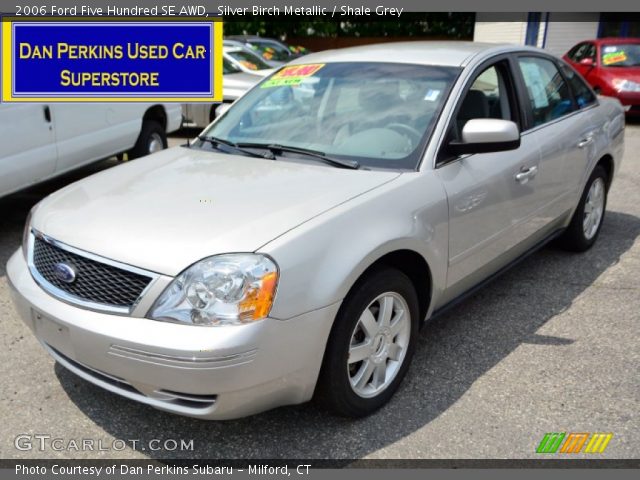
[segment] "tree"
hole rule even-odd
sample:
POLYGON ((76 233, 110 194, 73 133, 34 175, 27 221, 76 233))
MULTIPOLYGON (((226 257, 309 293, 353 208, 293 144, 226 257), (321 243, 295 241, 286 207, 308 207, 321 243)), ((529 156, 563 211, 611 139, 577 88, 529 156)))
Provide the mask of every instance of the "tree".
POLYGON ((337 20, 329 20, 323 16, 312 16, 298 17, 294 20, 289 16, 254 17, 251 21, 226 20, 224 24, 224 34, 229 35, 244 34, 278 38, 284 40, 288 37, 437 37, 448 37, 454 39, 472 39, 475 19, 475 13, 415 13, 403 13, 401 20, 381 20, 373 21, 363 20, 363 16, 344 16, 337 20))

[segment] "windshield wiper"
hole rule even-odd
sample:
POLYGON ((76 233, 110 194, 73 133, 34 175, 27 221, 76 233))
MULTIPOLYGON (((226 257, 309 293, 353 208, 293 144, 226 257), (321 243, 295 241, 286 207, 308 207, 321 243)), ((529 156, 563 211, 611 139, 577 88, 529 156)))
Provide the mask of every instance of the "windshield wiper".
POLYGON ((327 156, 324 152, 308 149, 290 146, 275 144, 247 143, 238 143, 237 146, 243 148, 262 148, 267 150, 274 154, 280 154, 283 152, 295 153, 308 156, 319 159, 327 163, 340 168, 359 169, 361 164, 354 160, 345 160, 327 156))
POLYGON ((271 160, 275 160, 275 155, 270 150, 266 153, 261 154, 247 150, 242 146, 235 143, 231 141, 211 136, 197 136, 200 141, 211 143, 214 147, 219 149, 219 145, 223 145, 231 148, 236 151, 252 157, 258 158, 262 158, 271 160))

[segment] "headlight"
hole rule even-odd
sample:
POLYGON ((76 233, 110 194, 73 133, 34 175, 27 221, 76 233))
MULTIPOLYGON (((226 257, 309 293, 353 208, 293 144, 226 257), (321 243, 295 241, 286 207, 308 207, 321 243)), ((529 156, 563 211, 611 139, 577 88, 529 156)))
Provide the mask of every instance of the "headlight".
POLYGON ((160 296, 150 311, 149 317, 156 320, 185 323, 196 325, 239 325, 262 319, 268 315, 272 305, 278 280, 278 270, 274 262, 266 256, 255 254, 228 254, 206 258, 193 265, 181 273, 160 296))
POLYGON ((615 89, 620 92, 640 92, 640 83, 631 80, 625 79, 613 79, 612 83, 615 89))

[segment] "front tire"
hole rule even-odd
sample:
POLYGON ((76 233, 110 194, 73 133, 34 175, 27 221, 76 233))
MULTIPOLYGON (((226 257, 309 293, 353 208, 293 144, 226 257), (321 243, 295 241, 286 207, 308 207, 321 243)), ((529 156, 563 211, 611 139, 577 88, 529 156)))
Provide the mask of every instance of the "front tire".
POLYGON ((139 158, 164 149, 168 147, 167 136, 165 131, 161 124, 153 120, 144 120, 141 131, 134 147, 129 153, 129 158, 132 159, 139 158))
POLYGON ((592 173, 586 185, 577 208, 573 216, 569 226, 561 238, 561 245, 568 250, 578 252, 582 252, 591 248, 595 242, 599 234, 604 218, 606 209, 608 177, 606 171, 602 166, 598 165, 592 173))
POLYGON ((406 373, 415 349, 418 330, 418 300, 414 286, 408 277, 396 269, 386 268, 374 272, 356 284, 346 298, 338 314, 329 339, 318 384, 318 399, 334 412, 346 417, 361 417, 371 414, 390 400, 406 373))

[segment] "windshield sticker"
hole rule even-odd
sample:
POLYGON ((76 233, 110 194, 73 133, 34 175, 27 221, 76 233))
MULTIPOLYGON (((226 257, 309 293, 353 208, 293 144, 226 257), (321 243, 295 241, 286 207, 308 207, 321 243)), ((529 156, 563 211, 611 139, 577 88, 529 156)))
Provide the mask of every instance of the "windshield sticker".
POLYGON ((294 86, 300 84, 303 80, 312 76, 326 64, 308 64, 306 65, 298 65, 286 67, 281 70, 274 75, 267 81, 262 84, 260 88, 267 88, 279 86, 294 86))
POLYGON ((628 57, 624 51, 616 51, 618 52, 613 52, 603 55, 603 62, 605 65, 609 65, 626 61, 628 57))
POLYGON ((618 47, 614 46, 605 46, 603 49, 603 53, 612 53, 617 51, 618 49, 618 47))
POLYGON ((240 61, 240 65, 241 64, 247 68, 253 70, 258 70, 258 69, 257 65, 249 61, 245 60, 244 61, 240 61))
POLYGON ((441 92, 440 90, 430 89, 429 89, 426 94, 424 98, 425 101, 433 102, 436 101, 439 96, 441 92))

